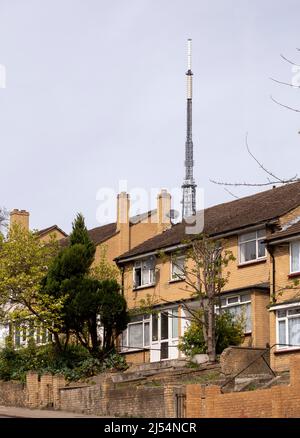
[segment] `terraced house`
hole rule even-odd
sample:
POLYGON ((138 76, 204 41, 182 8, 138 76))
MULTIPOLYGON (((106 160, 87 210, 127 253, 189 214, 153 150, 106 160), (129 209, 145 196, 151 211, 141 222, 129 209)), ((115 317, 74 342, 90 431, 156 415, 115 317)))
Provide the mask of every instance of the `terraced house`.
MULTIPOLYGON (((221 306, 238 315, 243 313, 246 317, 244 346, 265 347, 271 346, 271 363, 274 369, 283 369, 288 366, 288 356, 300 352, 300 307, 299 290, 294 280, 300 275, 300 183, 297 182, 233 201, 208 208, 204 211, 204 233, 212 238, 224 239, 226 246, 236 258, 230 262, 226 270, 230 272, 229 280, 222 291, 221 306)), ((184 242, 192 236, 186 234, 186 223, 182 222, 172 226, 161 233, 145 241, 115 259, 123 274, 123 288, 130 309, 140 309, 142 302, 151 302, 156 311, 152 314, 141 314, 134 317, 123 334, 122 343, 122 350, 130 362, 152 362, 181 357, 177 347, 179 338, 183 333, 188 322, 187 305, 195 307, 189 286, 175 274, 181 263, 189 263, 184 256, 184 242), (182 256, 178 258, 178 250, 182 250, 182 256), (163 250, 165 257, 159 257, 163 250)))
MULTIPOLYGON (((162 231, 171 226, 171 220, 169 215, 171 202, 170 194, 163 189, 157 196, 157 208, 146 213, 130 216, 130 199, 129 194, 123 192, 118 195, 117 200, 117 217, 115 222, 96 227, 87 231, 96 248, 94 265, 96 265, 104 254, 108 261, 113 263, 114 258, 136 246, 150 238, 161 233, 162 231)), ((63 246, 68 244, 68 235, 56 225, 37 231, 40 240, 47 243, 52 236, 61 242, 59 243, 63 246)), ((15 209, 10 212, 10 224, 17 223, 27 231, 30 227, 29 222, 30 216, 28 211, 15 209)), ((14 345, 17 347, 27 345, 28 337, 24 331, 14 327, 13 332, 14 345)), ((51 334, 42 334, 38 331, 34 331, 33 337, 38 345, 45 343, 51 338, 51 334)), ((5 339, 9 332, 9 326, 0 326, 0 347, 5 345, 5 339)))

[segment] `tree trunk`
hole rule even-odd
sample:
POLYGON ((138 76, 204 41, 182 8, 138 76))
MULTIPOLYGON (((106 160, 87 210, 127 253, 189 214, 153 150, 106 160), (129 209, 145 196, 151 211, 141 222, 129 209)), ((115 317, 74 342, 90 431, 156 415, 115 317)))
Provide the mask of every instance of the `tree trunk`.
POLYGON ((91 317, 89 321, 89 332, 91 339, 92 348, 93 352, 98 352, 99 348, 99 343, 97 331, 97 321, 95 316, 95 318, 91 317))
POLYGON ((207 351, 210 363, 211 362, 215 362, 216 360, 216 352, 215 331, 215 319, 214 304, 213 300, 209 300, 207 319, 207 351))

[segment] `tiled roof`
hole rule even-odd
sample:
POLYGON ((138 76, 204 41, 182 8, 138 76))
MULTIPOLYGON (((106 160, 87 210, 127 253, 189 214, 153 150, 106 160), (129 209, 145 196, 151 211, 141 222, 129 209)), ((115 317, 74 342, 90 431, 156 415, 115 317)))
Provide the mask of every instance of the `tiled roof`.
MULTIPOLYGON (((107 224, 88 230, 89 237, 94 243, 96 245, 114 236, 117 232, 117 222, 107 224)), ((134 216, 130 218, 130 226, 134 225, 144 220, 153 214, 155 214, 156 210, 152 210, 147 212, 134 216)), ((62 247, 68 245, 68 238, 61 240, 62 247)))
MULTIPOLYGON (((111 237, 117 233, 117 224, 115 223, 111 223, 105 225, 94 228, 90 230, 88 230, 88 233, 90 238, 94 243, 96 245, 106 240, 111 237)), ((63 247, 68 245, 69 239, 68 237, 63 239, 60 242, 63 247)))
MULTIPOLYGON (((271 220, 276 219, 300 205, 300 182, 296 182, 278 187, 236 200, 211 207, 204 210, 204 232, 208 235, 215 236, 236 231, 253 225, 264 224, 271 220)), ((165 248, 182 243, 182 241, 191 238, 191 234, 186 235, 186 223, 182 222, 175 225, 169 230, 146 241, 134 248, 118 257, 118 261, 126 258, 135 256, 165 248)))
POLYGON ((67 232, 66 234, 61 228, 56 225, 54 225, 49 227, 36 231, 38 232, 36 233, 40 236, 44 235, 52 231, 56 230, 60 232, 66 236, 67 236, 67 232))

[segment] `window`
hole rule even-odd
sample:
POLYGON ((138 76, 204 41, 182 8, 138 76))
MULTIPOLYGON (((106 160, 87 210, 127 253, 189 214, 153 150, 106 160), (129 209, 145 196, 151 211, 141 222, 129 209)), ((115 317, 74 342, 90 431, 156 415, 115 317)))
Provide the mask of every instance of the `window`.
POLYGON ((52 333, 48 330, 44 324, 34 320, 30 318, 30 321, 26 320, 22 322, 18 322, 12 323, 13 337, 14 346, 17 348, 22 347, 26 347, 31 338, 37 345, 42 345, 47 343, 52 342, 52 333))
POLYGON ((122 334, 122 345, 121 347, 122 351, 130 351, 136 349, 140 349, 149 346, 150 342, 150 320, 149 315, 141 315, 137 316, 131 317, 131 321, 128 325, 126 330, 122 334))
POLYGON ((262 242, 265 238, 265 229, 259 230, 239 235, 239 260, 240 264, 249 262, 254 260, 258 260, 266 257, 266 253, 265 244, 262 242))
POLYGON ((290 348, 300 346, 300 308, 293 308, 289 309, 284 309, 278 310, 276 315, 277 319, 277 343, 282 344, 278 346, 279 349, 290 348))
POLYGON ((300 241, 294 241, 296 242, 291 242, 290 247, 290 271, 291 273, 300 272, 300 241))
POLYGON ((134 288, 150 285, 154 284, 154 275, 155 261, 154 257, 150 257, 150 258, 136 262, 134 266, 134 288))
POLYGON ((172 338, 178 338, 178 308, 171 310, 172 324, 172 338))
POLYGON ((185 257, 183 256, 179 256, 177 257, 173 257, 171 260, 171 281, 178 280, 184 278, 184 269, 185 257))
MULTIPOLYGON (((244 332, 247 333, 251 332, 252 328, 251 313, 251 298, 250 294, 242 294, 244 295, 239 295, 223 298, 221 300, 221 308, 227 311, 231 314, 237 319, 241 319, 245 322, 245 327, 244 332)), ((219 310, 217 306, 216 313, 219 313, 219 310)))

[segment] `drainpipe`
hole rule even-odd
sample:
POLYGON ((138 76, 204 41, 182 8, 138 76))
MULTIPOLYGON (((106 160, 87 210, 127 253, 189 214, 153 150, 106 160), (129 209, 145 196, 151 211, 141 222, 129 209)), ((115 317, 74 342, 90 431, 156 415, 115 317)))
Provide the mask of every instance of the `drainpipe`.
POLYGON ((123 264, 120 268, 121 272, 121 286, 122 296, 124 296, 124 277, 125 267, 123 264))
POLYGON ((272 304, 275 304, 276 302, 276 289, 275 285, 276 281, 276 278, 275 273, 276 275, 275 265, 274 248, 273 248, 269 245, 267 245, 267 248, 272 260, 272 285, 271 298, 272 304))

